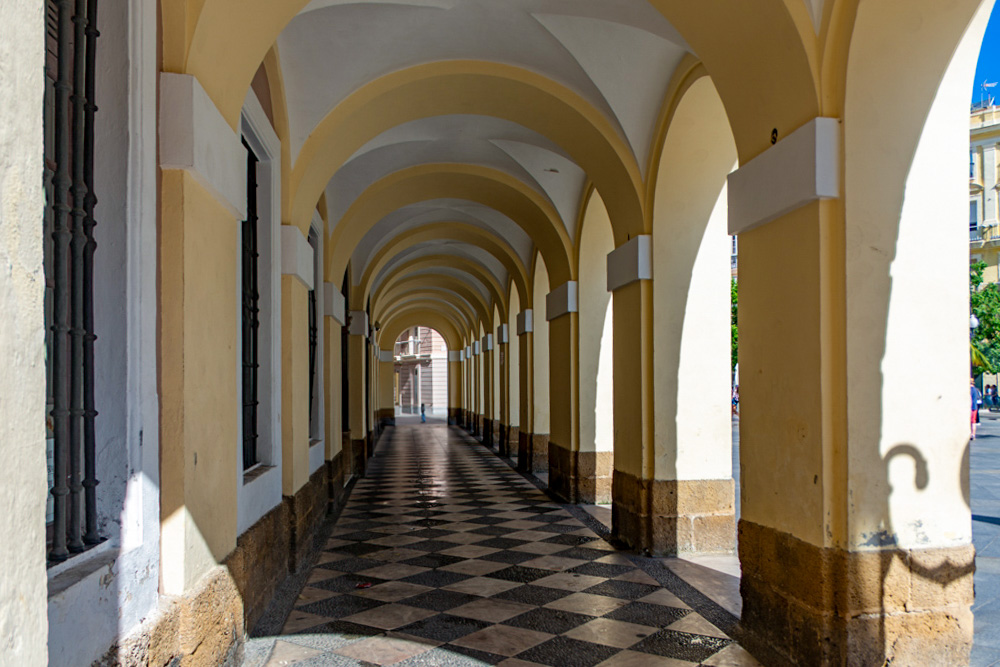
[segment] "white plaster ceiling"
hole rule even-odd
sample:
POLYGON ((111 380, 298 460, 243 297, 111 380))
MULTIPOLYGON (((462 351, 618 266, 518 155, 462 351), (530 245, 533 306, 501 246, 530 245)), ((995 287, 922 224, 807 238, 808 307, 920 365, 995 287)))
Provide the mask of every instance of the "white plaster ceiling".
POLYGON ((362 85, 385 74, 423 63, 457 59, 485 60, 522 67, 545 75, 577 92, 616 124, 643 168, 657 108, 675 65, 689 48, 674 28, 645 0, 408 0, 391 2, 315 0, 287 25, 277 40, 288 102, 292 162, 315 126, 331 109, 362 85))
POLYGON ((435 222, 463 222, 490 232, 510 245, 525 266, 530 266, 534 247, 530 238, 521 227, 509 218, 495 210, 474 202, 458 199, 437 199, 419 203, 398 209, 381 220, 366 234, 356 247, 351 259, 353 284, 358 284, 371 257, 386 244, 401 233, 435 222))
POLYGON ((546 138, 517 124, 497 118, 471 115, 444 115, 410 122, 389 130, 369 142, 355 153, 332 178, 326 190, 330 222, 335 226, 352 202, 377 180, 389 173, 425 163, 451 163, 472 164, 491 167, 518 179, 545 196, 560 214, 571 238, 574 234, 576 215, 586 181, 586 173, 568 157, 561 148, 546 138))

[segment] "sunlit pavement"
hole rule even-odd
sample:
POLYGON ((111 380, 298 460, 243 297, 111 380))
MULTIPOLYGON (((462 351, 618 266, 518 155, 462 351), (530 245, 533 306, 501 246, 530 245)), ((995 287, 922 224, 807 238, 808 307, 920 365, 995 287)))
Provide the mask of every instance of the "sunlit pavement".
POLYGON ((989 414, 983 411, 977 437, 970 445, 970 490, 973 519, 973 538, 977 553, 975 581, 976 600, 973 608, 975 615, 975 638, 971 664, 977 667, 1000 665, 1000 458, 1000 413, 989 414))

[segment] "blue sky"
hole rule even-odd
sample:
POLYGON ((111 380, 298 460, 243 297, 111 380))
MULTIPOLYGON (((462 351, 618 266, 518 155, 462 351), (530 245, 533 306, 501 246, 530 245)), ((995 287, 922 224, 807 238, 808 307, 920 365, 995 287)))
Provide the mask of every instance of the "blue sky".
MULTIPOLYGON (((972 103, 978 103, 981 98, 981 85, 985 79, 994 82, 1000 81, 1000 2, 998 2, 992 12, 984 38, 977 67, 971 98, 972 103)), ((1000 85, 989 90, 995 98, 1000 98, 1000 85)))

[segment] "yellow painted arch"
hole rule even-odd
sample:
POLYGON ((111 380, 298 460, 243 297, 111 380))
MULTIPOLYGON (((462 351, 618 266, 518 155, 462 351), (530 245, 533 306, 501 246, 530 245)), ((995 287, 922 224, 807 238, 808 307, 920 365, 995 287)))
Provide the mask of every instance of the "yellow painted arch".
MULTIPOLYGON (((392 285, 407 278, 408 274, 429 269, 436 269, 444 267, 458 269, 474 277, 484 284, 501 313, 505 318, 507 313, 506 291, 493 274, 477 263, 462 257, 451 255, 430 255, 409 260, 392 269, 387 275, 377 291, 379 295, 392 285)), ((492 304, 486 303, 487 308, 492 304)))
POLYGON ((475 308, 466 302, 456 293, 441 287, 433 286, 412 287, 408 289, 396 285, 386 296, 383 302, 375 313, 376 320, 386 319, 386 313, 390 313, 395 308, 399 308, 401 304, 409 303, 417 299, 433 299, 447 304, 459 313, 464 327, 471 327, 478 319, 478 314, 475 308))
MULTIPOLYGON (((487 320, 488 304, 481 294, 451 275, 424 275, 415 278, 409 285, 402 285, 403 289, 407 287, 414 289, 423 288, 437 288, 449 290, 460 296, 473 306, 477 316, 474 320, 487 320)), ((380 298, 382 292, 388 293, 394 285, 386 285, 381 287, 379 292, 371 298, 377 312, 384 312, 385 306, 380 298)))
POLYGON ((529 303, 525 308, 530 308, 531 295, 527 287, 527 272, 520 258, 507 242, 486 230, 471 224, 456 222, 441 222, 422 226, 398 235, 377 252, 365 269, 360 284, 363 298, 367 298, 374 278, 396 253, 423 242, 437 240, 455 240, 475 245, 489 253, 504 265, 515 285, 522 303, 529 303))
POLYGON ((293 201, 291 213, 293 221, 308 216, 316 200, 334 174, 363 145, 388 129, 416 119, 452 114, 473 114, 503 118, 535 131, 562 147, 599 187, 615 221, 617 237, 643 233, 642 199, 643 183, 632 151, 610 121, 578 94, 543 75, 511 65, 483 61, 451 60, 418 65, 389 74, 364 85, 340 103, 313 129, 294 166, 292 175, 293 201))
POLYGON ((383 319, 387 322, 397 319, 400 313, 410 312, 416 309, 420 309, 436 313, 451 323, 456 333, 460 333, 464 330, 463 323, 456 319, 456 312, 447 307, 442 308, 442 302, 431 299, 424 299, 411 302, 394 309, 387 313, 383 319))
POLYGON ((426 326, 436 330, 445 340, 450 350, 463 349, 463 338, 451 322, 434 311, 416 308, 405 312, 401 312, 383 326, 379 333, 378 341, 380 348, 384 340, 388 340, 390 344, 394 344, 399 335, 404 329, 415 326, 426 326))
POLYGON ((497 210, 522 227, 542 253, 555 286, 576 278, 572 261, 572 244, 556 210, 541 194, 515 178, 495 169, 468 164, 428 164, 409 168, 390 174, 369 187, 351 206, 334 228, 329 241, 333 248, 326 270, 327 277, 341 275, 358 243, 385 216, 402 207, 424 201, 445 198, 467 199, 497 210))
POLYGON ((744 164, 771 146, 771 131, 776 128, 780 139, 820 114, 818 40, 802 0, 756 0, 752 2, 731 2, 727 0, 649 0, 681 34, 703 63, 714 82, 727 111, 738 149, 740 163, 744 164))

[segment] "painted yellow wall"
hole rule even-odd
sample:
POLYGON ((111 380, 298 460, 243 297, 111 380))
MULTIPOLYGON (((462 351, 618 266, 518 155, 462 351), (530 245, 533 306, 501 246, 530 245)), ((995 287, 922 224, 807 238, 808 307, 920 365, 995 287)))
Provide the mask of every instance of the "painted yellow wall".
POLYGON ((822 377, 821 318, 821 226, 830 206, 814 203, 740 236, 740 366, 741 400, 740 441, 741 473, 741 517, 747 520, 782 530, 815 544, 824 544, 823 494, 816 491, 825 483, 822 446, 823 426, 820 391, 802 387, 822 377), (781 406, 780 418, 763 406, 781 406))
POLYGON ((349 409, 350 417, 349 429, 351 434, 351 438, 356 440, 365 438, 367 434, 365 428, 366 395, 368 382, 365 377, 364 370, 365 340, 363 336, 352 334, 349 338, 349 387, 351 392, 349 409))
POLYGON ((379 396, 378 403, 378 409, 387 410, 392 410, 394 407, 394 363, 391 361, 388 362, 378 361, 378 392, 379 396))
POLYGON ((614 469, 645 479, 652 479, 653 423, 652 351, 653 347, 652 312, 652 281, 643 280, 633 282, 614 291, 614 381, 616 389, 614 404, 614 469))
POLYGON ((236 348, 239 326, 236 282, 239 232, 237 220, 187 172, 167 169, 162 175, 161 204, 160 278, 161 337, 160 357, 161 453, 161 576, 164 594, 180 594, 189 589, 235 547, 237 522, 237 427, 240 408, 237 398, 238 373, 236 348))
POLYGON ((520 373, 520 347, 517 332, 517 314, 521 312, 520 300, 517 291, 512 283, 510 291, 510 301, 508 323, 508 337, 509 343, 507 348, 508 370, 507 376, 509 384, 507 393, 509 398, 509 420, 512 427, 520 425, 520 406, 521 402, 520 373))
POLYGON ((464 407, 463 394, 463 362, 451 361, 448 364, 448 389, 449 403, 448 407, 453 408, 460 408, 464 407))
POLYGON ((578 451, 579 445, 578 360, 578 313, 568 313, 549 322, 549 376, 552 389, 549 394, 550 404, 550 442, 570 451, 578 451))
POLYGON ((494 348, 491 354, 492 400, 492 413, 496 419, 501 417, 501 404, 502 402, 500 392, 501 385, 500 376, 501 369, 500 362, 500 345, 498 340, 497 331, 502 321, 498 308, 494 307, 493 312, 493 324, 489 333, 492 335, 494 342, 494 348))

